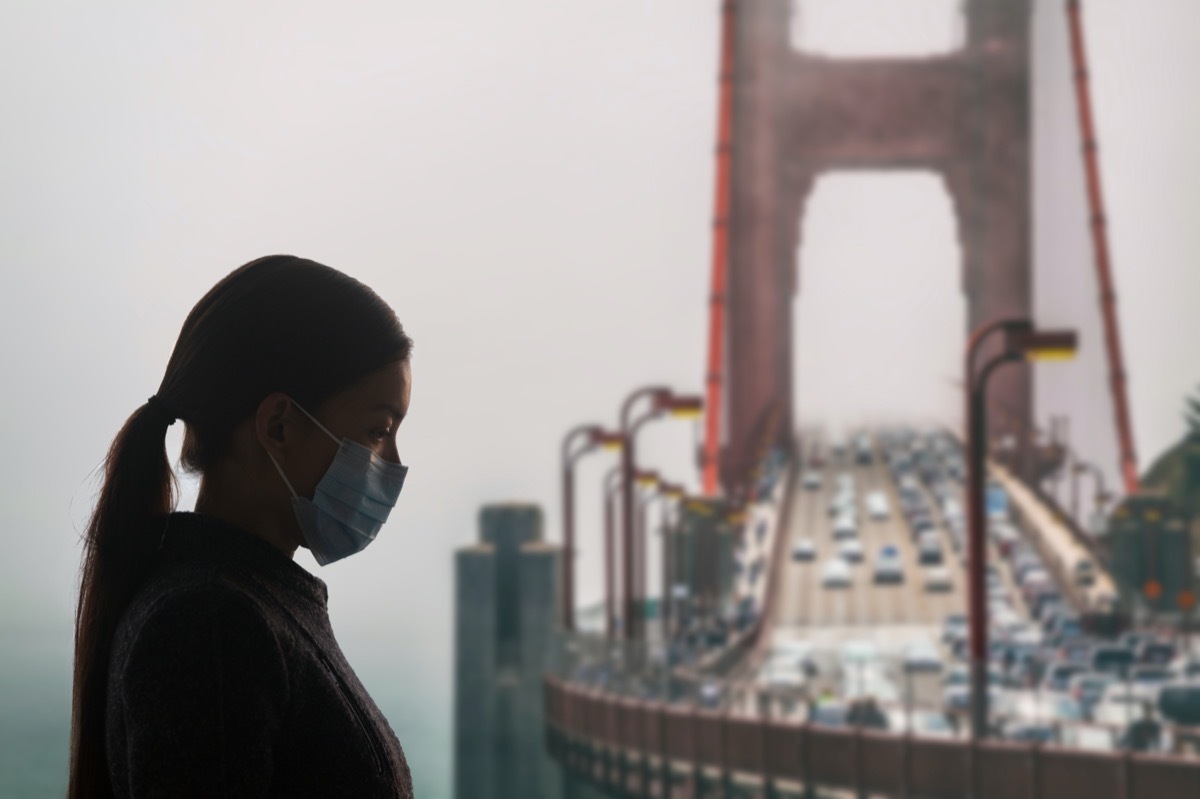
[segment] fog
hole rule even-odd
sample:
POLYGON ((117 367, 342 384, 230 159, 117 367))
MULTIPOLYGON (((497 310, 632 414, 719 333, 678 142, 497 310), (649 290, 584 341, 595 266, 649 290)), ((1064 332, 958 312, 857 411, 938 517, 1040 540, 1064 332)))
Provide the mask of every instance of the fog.
MULTIPOLYGON (((480 504, 520 499, 545 506, 548 537, 558 537, 557 463, 560 436, 580 421, 613 422, 620 399, 635 386, 656 382, 699 391, 704 377, 717 65, 718 3, 675 0, 330 3, 136 2, 102 4, 60 1, 10 4, 0 14, 0 92, 6 107, 0 134, 0 367, 5 389, 0 396, 0 628, 45 628, 69 641, 80 544, 106 447, 127 416, 156 389, 180 326, 191 306, 225 273, 260 254, 290 253, 327 263, 364 281, 391 303, 415 341, 413 403, 398 444, 411 470, 397 511, 367 552, 322 569, 302 550, 296 559, 329 583, 331 616, 351 660, 428 690, 449 713, 453 549, 474 540, 480 504)), ((1186 1, 1092 0, 1085 9, 1120 313, 1142 466, 1183 433, 1182 397, 1200 381, 1193 352, 1199 333, 1200 106, 1189 101, 1200 63, 1200 5, 1186 1)), ((797 314, 798 411, 803 419, 850 423, 890 413, 954 423, 964 316, 951 209, 938 181, 919 174, 827 176, 809 204, 797 314)), ((1035 16, 1035 270, 1039 322, 1079 326, 1086 346, 1078 362, 1038 371, 1038 416, 1067 411, 1074 431, 1114 475, 1116 465, 1061 2, 1041 2, 1035 16)), ((586 458, 579 469, 579 595, 587 602, 600 596, 598 492, 609 455, 586 458)), ((696 488, 694 425, 665 421, 647 429, 638 452, 663 473, 696 488)), ((829 1, 806 3, 832 49, 893 31, 863 11, 837 18, 829 1)), ((174 461, 182 425, 167 440, 174 461)), ((181 508, 195 498, 189 479, 181 508)))

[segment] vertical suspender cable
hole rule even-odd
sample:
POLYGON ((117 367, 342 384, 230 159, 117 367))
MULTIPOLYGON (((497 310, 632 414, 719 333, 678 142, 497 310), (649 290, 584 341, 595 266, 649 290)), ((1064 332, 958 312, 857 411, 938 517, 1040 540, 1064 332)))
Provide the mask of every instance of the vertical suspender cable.
POLYGON ((716 155, 716 180, 711 279, 708 371, 706 378, 705 437, 703 456, 703 492, 711 496, 717 492, 721 431, 724 358, 727 270, 729 251, 729 226, 732 130, 732 102, 734 71, 734 27, 735 15, 734 0, 724 0, 722 7, 723 14, 720 61, 718 111, 718 137, 716 155))
POLYGON ((1112 276, 1102 192, 1097 157, 1097 143, 1092 113, 1086 57, 1079 0, 1066 0, 1068 14, 1077 101, 1081 132, 1096 269, 1100 286, 1100 297, 1109 365, 1110 381, 1120 450, 1121 472, 1126 493, 1131 494, 1137 490, 1139 481, 1127 394, 1126 376, 1116 309, 1116 294, 1112 276))

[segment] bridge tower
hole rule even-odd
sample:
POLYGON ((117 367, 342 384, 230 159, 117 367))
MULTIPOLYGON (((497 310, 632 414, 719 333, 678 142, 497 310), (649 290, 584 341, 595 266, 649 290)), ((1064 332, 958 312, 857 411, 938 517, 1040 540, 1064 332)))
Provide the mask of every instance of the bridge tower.
MULTIPOLYGON (((1031 315, 1030 0, 964 0, 967 36, 956 52, 925 58, 834 59, 794 51, 790 42, 792 0, 735 0, 734 35, 732 173, 729 224, 729 277, 725 296, 728 324, 725 371, 725 448, 720 467, 725 487, 739 485, 751 468, 755 442, 773 409, 780 411, 779 436, 792 434, 793 299, 799 285, 798 253, 802 217, 817 176, 835 170, 928 170, 940 174, 954 205, 962 254, 961 287, 967 303, 967 331, 998 316, 1031 315)), ((1029 367, 1015 364, 996 375, 989 393, 994 403, 1003 406, 1016 429, 1032 430, 1032 385, 1029 367)), ((993 413, 992 436, 1002 431, 993 413)))

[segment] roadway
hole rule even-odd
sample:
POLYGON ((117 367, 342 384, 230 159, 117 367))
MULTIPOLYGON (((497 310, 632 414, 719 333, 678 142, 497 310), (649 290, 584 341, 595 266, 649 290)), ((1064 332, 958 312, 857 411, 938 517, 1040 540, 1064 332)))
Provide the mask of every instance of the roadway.
POLYGON ((873 443, 872 463, 858 466, 849 452, 837 457, 830 452, 827 464, 821 469, 822 483, 820 489, 806 490, 799 481, 788 531, 787 563, 782 566, 782 580, 776 619, 777 635, 784 637, 810 637, 815 627, 841 628, 895 626, 924 628, 939 627, 947 614, 964 611, 965 603, 965 579, 943 525, 937 528, 943 544, 944 563, 951 573, 952 591, 932 593, 925 591, 922 577, 925 567, 920 566, 913 539, 903 516, 897 491, 877 444, 873 443), (824 588, 819 574, 826 559, 835 556, 837 544, 832 533, 833 518, 827 512, 836 490, 836 475, 846 471, 854 477, 859 511, 859 536, 865 555, 863 562, 851 566, 852 585, 848 588, 824 588), (904 582, 897 584, 874 584, 873 564, 879 549, 887 544, 898 548, 904 565, 904 582), (872 491, 882 491, 887 495, 890 513, 886 520, 871 520, 863 506, 865 496, 872 491), (791 547, 804 538, 814 541, 818 556, 812 561, 790 560, 791 547))

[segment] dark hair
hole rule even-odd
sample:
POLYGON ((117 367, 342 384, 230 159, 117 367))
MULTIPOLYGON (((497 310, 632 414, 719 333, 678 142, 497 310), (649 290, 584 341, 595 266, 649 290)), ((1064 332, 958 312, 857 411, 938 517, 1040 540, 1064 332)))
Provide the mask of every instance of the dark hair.
POLYGON ((253 260, 224 277, 201 299, 186 318, 156 395, 130 416, 112 443, 105 461, 103 487, 85 533, 76 621, 69 799, 112 796, 105 754, 105 720, 109 654, 118 621, 153 567, 168 515, 174 508, 177 485, 164 447, 166 428, 178 417, 186 426, 181 462, 190 471, 204 472, 224 457, 236 426, 254 412, 263 398, 274 391, 286 392, 307 407, 314 407, 381 366, 409 358, 412 344, 391 308, 367 286, 332 268, 295 256, 275 255, 253 260))

